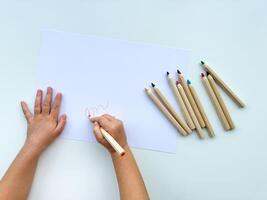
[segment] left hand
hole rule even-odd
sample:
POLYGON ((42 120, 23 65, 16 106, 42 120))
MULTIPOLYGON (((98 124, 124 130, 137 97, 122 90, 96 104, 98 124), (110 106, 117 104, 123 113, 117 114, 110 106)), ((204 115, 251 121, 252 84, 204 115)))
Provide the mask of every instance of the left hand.
POLYGON ((28 147, 33 151, 39 155, 58 137, 63 130, 66 122, 66 114, 59 116, 58 118, 61 104, 62 94, 58 93, 55 98, 52 104, 52 93, 53 91, 51 87, 48 87, 46 95, 43 104, 42 101, 42 94, 43 94, 42 90, 38 90, 36 96, 34 110, 34 114, 31 113, 27 105, 24 101, 21 102, 21 106, 26 119, 28 124, 27 133, 27 138, 25 144, 28 147))

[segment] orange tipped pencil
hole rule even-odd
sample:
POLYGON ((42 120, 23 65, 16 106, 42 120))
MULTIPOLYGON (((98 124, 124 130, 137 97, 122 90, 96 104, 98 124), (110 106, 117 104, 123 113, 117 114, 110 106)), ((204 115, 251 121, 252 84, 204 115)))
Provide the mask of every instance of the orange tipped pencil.
POLYGON ((225 130, 230 130, 230 126, 225 116, 223 111, 215 94, 207 78, 204 74, 205 73, 201 73, 201 77, 204 85, 216 110, 219 117, 225 130))
POLYGON ((114 149, 119 155, 123 156, 125 153, 125 151, 118 143, 107 131, 102 128, 100 128, 100 130, 103 136, 114 149))
POLYGON ((215 80, 222 88, 234 101, 238 106, 243 108, 244 106, 245 108, 245 104, 234 92, 220 77, 210 66, 205 63, 206 62, 201 61, 202 66, 206 69, 205 70, 211 74, 215 80))
MULTIPOLYGON (((102 135, 105 139, 113 148, 117 153, 121 156, 125 155, 125 151, 120 145, 106 130, 101 127, 100 126, 100 130, 102 135)), ((91 117, 90 113, 86 112, 88 113, 86 113, 89 119, 91 117)))
POLYGON ((185 79, 183 75, 180 71, 181 70, 177 70, 178 76, 182 86, 189 101, 192 107, 198 122, 203 129, 205 126, 205 125, 204 121, 196 104, 196 103, 193 98, 190 92, 185 79))

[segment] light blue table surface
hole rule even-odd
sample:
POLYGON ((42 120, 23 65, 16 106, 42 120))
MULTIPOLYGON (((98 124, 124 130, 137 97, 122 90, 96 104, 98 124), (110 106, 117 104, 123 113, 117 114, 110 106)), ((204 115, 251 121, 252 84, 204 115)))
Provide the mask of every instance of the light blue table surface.
MULTIPOLYGON (((19 105, 20 99, 33 103, 35 89, 34 82, 40 47, 40 34, 43 29, 50 29, 83 34, 104 36, 133 41, 144 42, 192 50, 189 68, 190 77, 196 88, 216 131, 216 138, 200 141, 193 135, 186 138, 177 137, 177 154, 171 154, 133 149, 143 175, 152 200, 252 200, 267 200, 267 154, 266 107, 267 97, 266 92, 267 80, 266 76, 267 28, 267 1, 253 0, 196 1, 160 0, 48 0, 44 1, 32 0, 0 0, 0 7, 0 177, 4 173, 25 141, 26 125, 19 105), (233 132, 225 133, 199 78, 201 69, 198 65, 200 59, 209 62, 246 102, 248 107, 240 110, 223 92, 223 95, 237 127, 233 132)), ((29 200, 111 200, 119 199, 118 190, 111 160, 107 152, 97 144, 58 139, 41 157, 29 200)))

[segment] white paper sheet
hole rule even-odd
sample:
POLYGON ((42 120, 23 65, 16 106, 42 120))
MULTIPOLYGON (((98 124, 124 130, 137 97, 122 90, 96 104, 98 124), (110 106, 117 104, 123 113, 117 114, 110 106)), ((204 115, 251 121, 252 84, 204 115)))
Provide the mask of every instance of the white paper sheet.
POLYGON ((126 131, 129 145, 133 147, 148 149, 167 152, 175 152, 176 142, 178 133, 147 96, 144 91, 145 86, 150 87, 151 80, 163 91, 175 107, 176 103, 168 84, 166 77, 166 70, 170 71, 175 78, 177 65, 184 73, 188 58, 188 51, 171 48, 165 48, 154 45, 143 44, 93 36, 86 36, 53 31, 44 31, 42 34, 42 43, 40 60, 40 64, 37 71, 37 86, 44 89, 48 86, 50 86, 63 93, 62 112, 66 113, 68 117, 67 124, 62 136, 65 138, 89 141, 95 141, 90 125, 86 116, 86 112, 89 111, 93 114, 98 115, 102 113, 110 113, 123 121, 126 131))

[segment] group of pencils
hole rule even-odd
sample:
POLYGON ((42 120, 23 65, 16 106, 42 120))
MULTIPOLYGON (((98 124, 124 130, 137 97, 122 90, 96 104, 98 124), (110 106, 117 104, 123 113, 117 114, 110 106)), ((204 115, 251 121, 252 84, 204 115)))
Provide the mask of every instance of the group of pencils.
MULTIPOLYGON (((167 71, 167 77, 169 85, 178 104, 181 109, 182 114, 184 119, 182 119, 171 104, 167 99, 160 89, 153 83, 151 83, 152 87, 152 91, 145 87, 145 91, 150 98, 155 104, 158 108, 166 117, 180 133, 181 135, 185 136, 190 134, 195 129, 197 134, 200 139, 204 138, 204 134, 202 128, 206 128, 210 137, 214 137, 215 135, 213 128, 205 112, 204 107, 201 102, 199 98, 195 89, 190 81, 185 79, 184 75, 177 69, 178 80, 176 81, 172 78, 171 74, 167 71)), ((215 108, 225 130, 231 130, 235 128, 234 123, 219 91, 217 87, 217 84, 231 97, 238 106, 243 107, 246 105, 243 102, 230 88, 219 76, 210 66, 201 61, 201 65, 205 68, 206 74, 202 73, 201 74, 202 81, 215 108)))

